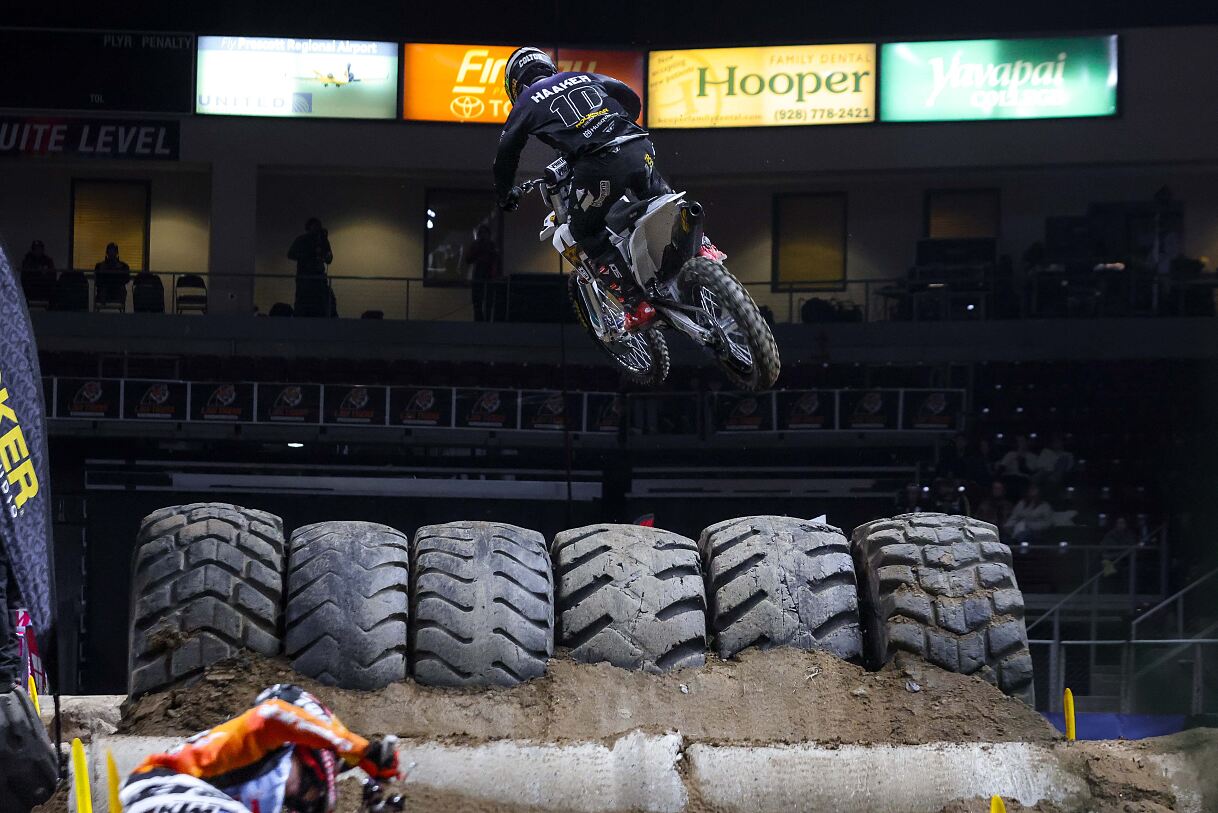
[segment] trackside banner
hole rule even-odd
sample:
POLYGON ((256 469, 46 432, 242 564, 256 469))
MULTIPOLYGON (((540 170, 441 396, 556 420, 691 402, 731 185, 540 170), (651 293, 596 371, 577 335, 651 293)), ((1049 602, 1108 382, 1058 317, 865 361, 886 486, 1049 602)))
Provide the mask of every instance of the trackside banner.
POLYGON ((882 46, 880 98, 881 120, 895 122, 1109 116, 1117 114, 1117 39, 1116 35, 1046 39, 986 40, 893 43, 882 46))
POLYGON ((0 539, 11 562, 16 580, 35 627, 40 633, 50 630, 53 622, 51 611, 53 577, 49 551, 51 540, 49 478, 42 384, 36 348, 24 298, 7 258, 0 249, 0 539))

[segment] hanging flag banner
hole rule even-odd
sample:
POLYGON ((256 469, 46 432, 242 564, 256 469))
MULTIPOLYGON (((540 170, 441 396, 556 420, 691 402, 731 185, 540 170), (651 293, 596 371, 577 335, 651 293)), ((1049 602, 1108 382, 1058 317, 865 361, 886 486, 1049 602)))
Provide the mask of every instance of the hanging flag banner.
POLYGON ((452 418, 453 389, 448 388, 409 387, 395 387, 390 389, 390 423, 395 426, 452 427, 452 418))
POLYGON ((384 387, 350 386, 338 386, 330 385, 325 387, 324 395, 325 411, 325 422, 332 424, 348 424, 384 426, 386 421, 385 405, 386 391, 384 387))
POLYGON ((702 128, 847 124, 875 121, 875 44, 849 44, 845 45, 798 45, 649 52, 647 126, 661 128, 702 128))
POLYGON ((622 429, 625 421, 627 401, 625 397, 619 394, 605 393, 590 393, 587 395, 586 422, 585 431, 596 433, 619 433, 622 429))
POLYGON ((883 46, 880 109, 882 121, 902 122, 1111 116, 1117 114, 1118 58, 1117 36, 1041 39, 983 40, 890 43, 883 46))
POLYGON ((870 391, 841 391, 840 396, 840 428, 856 430, 898 429, 898 410, 900 390, 872 390, 870 391))
POLYGON ((320 423, 320 406, 321 386, 316 384, 258 384, 256 397, 259 422, 311 424, 320 423))
POLYGON ((903 394, 903 412, 901 428, 908 430, 954 430, 960 427, 963 409, 963 392, 959 390, 905 390, 903 394))
POLYGON ((521 428, 528 430, 539 430, 562 431, 566 429, 578 432, 582 427, 582 398, 577 394, 569 394, 565 398, 561 392, 553 391, 544 391, 534 392, 526 391, 521 394, 521 428))
MULTIPOLYGON (((51 556, 50 485, 43 389, 36 345, 23 294, 7 258, 0 249, 0 544, 35 628, 40 631, 51 631, 54 583, 51 556)), ((0 612, 10 612, 1 601, 0 612)))
POLYGON ((458 389, 456 396, 456 423, 457 427, 503 429, 516 429, 518 416, 518 390, 496 390, 458 389))
POLYGON ((837 393, 831 390, 815 390, 811 391, 786 391, 778 393, 778 429, 782 431, 831 430, 836 428, 837 408, 837 393))
POLYGON ((746 432, 769 431, 773 429, 772 412, 772 394, 725 393, 721 392, 715 395, 715 405, 716 427, 718 432, 746 432))

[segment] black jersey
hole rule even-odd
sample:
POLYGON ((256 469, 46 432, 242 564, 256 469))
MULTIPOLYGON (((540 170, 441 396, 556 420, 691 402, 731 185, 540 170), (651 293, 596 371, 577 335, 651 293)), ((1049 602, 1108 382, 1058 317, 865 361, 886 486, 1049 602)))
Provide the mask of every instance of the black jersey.
POLYGON ((534 135, 570 160, 616 144, 648 136, 647 132, 635 123, 641 109, 640 99, 626 84, 607 76, 581 72, 563 72, 540 80, 521 91, 503 129, 494 166, 495 186, 501 200, 513 186, 520 155, 530 135, 534 135))

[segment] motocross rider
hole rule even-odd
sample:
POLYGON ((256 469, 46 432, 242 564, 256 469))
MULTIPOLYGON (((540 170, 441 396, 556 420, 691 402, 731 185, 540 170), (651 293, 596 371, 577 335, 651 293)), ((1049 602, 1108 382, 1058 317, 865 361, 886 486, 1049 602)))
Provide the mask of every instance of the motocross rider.
POLYGON ((657 316, 618 249, 612 245, 605 223, 610 207, 628 190, 641 200, 672 191, 655 167, 655 152, 647 131, 635 123, 641 109, 641 100, 626 84, 607 76, 584 72, 560 72, 547 52, 534 47, 520 47, 510 56, 504 69, 505 90, 513 106, 502 131, 493 170, 499 206, 508 211, 516 210, 523 193, 514 183, 521 152, 531 134, 558 151, 572 166, 574 192, 571 207, 570 229, 573 236, 609 284, 622 297, 625 307, 625 328, 630 331, 651 322, 657 316))
POLYGON ((293 684, 276 684, 259 694, 252 709, 218 726, 193 736, 167 752, 149 756, 132 772, 120 793, 124 813, 168 813, 187 810, 191 813, 333 813, 337 804, 336 777, 339 771, 358 766, 375 779, 386 780, 398 777, 396 737, 369 741, 349 731, 316 697, 293 684))

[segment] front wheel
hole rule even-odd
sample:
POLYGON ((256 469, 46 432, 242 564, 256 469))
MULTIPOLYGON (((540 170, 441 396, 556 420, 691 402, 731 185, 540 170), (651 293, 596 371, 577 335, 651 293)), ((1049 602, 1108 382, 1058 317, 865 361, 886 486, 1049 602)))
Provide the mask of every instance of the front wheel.
POLYGON ((704 312, 714 333, 714 339, 710 346, 724 372, 735 385, 746 391, 765 390, 772 386, 778 377, 781 365, 778 349, 770 329, 750 295, 722 264, 702 257, 694 257, 686 262, 681 271, 681 277, 688 295, 687 301, 704 312))
POLYGON ((669 350, 664 338, 655 328, 626 334, 624 330, 624 313, 622 303, 596 281, 581 282, 578 271, 573 271, 568 278, 568 293, 580 323, 620 370, 633 382, 649 386, 659 385, 667 378, 670 364, 669 350))

